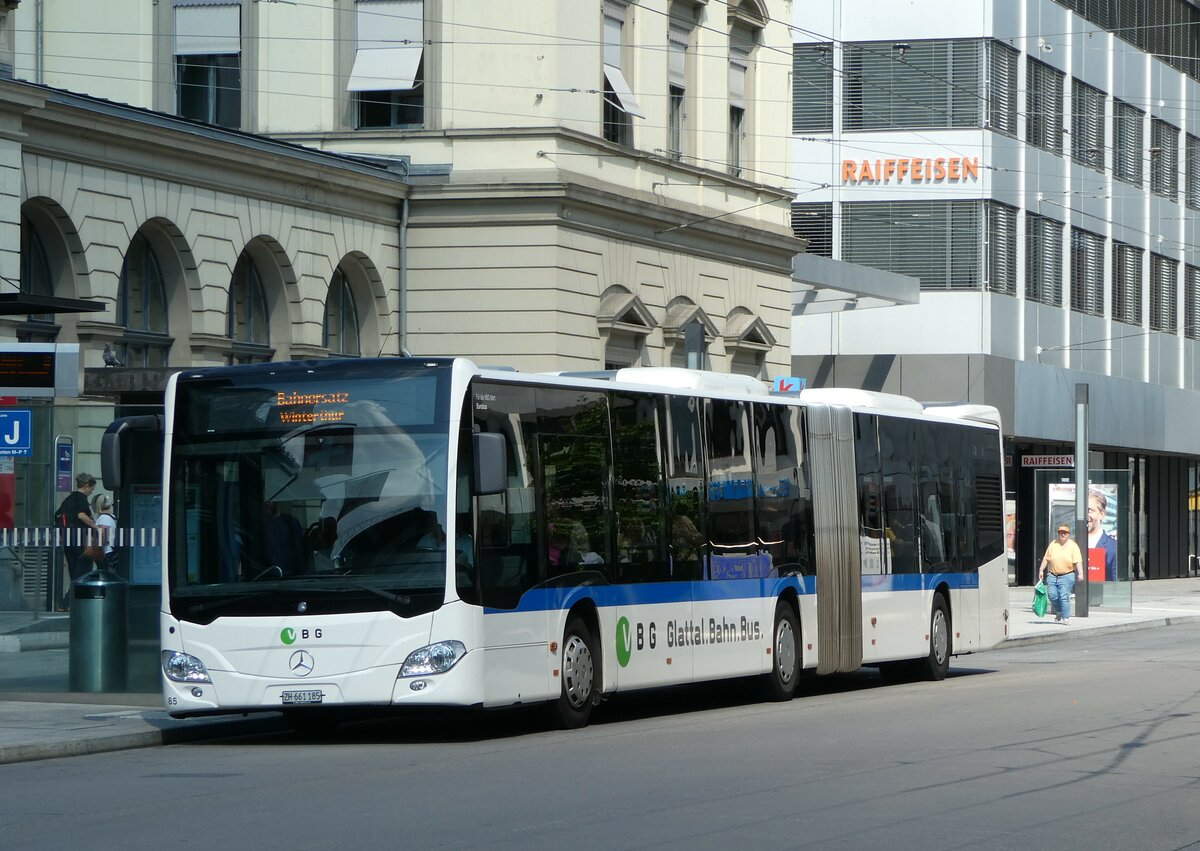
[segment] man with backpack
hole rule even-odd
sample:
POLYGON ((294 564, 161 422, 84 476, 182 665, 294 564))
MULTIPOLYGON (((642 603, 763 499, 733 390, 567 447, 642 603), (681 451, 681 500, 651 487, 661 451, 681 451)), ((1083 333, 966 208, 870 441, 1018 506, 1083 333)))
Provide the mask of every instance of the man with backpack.
MULTIPOLYGON (((88 536, 86 530, 91 529, 93 542, 99 542, 98 526, 93 518, 89 504, 89 498, 96 485, 96 479, 88 473, 78 473, 75 478, 77 488, 65 497, 54 517, 56 527, 60 530, 66 569, 71 582, 88 572, 93 566, 92 561, 83 556, 88 536)), ((67 612, 72 591, 68 584, 59 609, 67 612)))

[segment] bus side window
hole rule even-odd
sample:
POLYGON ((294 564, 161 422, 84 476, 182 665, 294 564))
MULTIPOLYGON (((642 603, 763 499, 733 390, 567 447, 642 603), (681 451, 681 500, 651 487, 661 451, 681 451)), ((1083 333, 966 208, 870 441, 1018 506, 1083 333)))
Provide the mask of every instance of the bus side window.
POLYGON ((704 532, 703 507, 704 468, 697 400, 691 397, 667 396, 668 426, 667 491, 670 543, 669 577, 677 581, 698 580, 704 577, 702 567, 707 555, 704 532))
POLYGON ((610 396, 614 453, 613 501, 617 548, 614 579, 620 582, 667 581, 670 577, 665 547, 664 486, 659 406, 652 395, 617 392, 610 396))
POLYGON ((920 573, 920 566, 917 541, 917 519, 915 505, 915 465, 917 423, 905 419, 879 416, 879 442, 886 538, 891 573, 920 573))
POLYGON ((607 397, 602 394, 588 391, 539 388, 535 393, 538 410, 538 482, 546 533, 538 550, 545 558, 546 579, 582 572, 609 576, 608 568, 612 561, 609 539, 609 480, 611 465, 607 397))

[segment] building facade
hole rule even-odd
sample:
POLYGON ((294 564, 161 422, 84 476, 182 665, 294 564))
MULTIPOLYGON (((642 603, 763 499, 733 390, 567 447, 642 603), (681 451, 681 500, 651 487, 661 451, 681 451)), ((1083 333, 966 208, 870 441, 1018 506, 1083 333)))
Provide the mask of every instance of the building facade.
POLYGON ((1128 538, 1133 578, 1189 575, 1200 551, 1200 514, 1193 510, 1200 473, 1200 450, 1192 425, 1200 415, 1200 41, 1200 6, 1187 0, 1148 4, 1065 0, 987 0, 977 3, 919 0, 899 6, 861 0, 824 0, 794 8, 793 145, 797 195, 792 224, 812 252, 919 277, 920 303, 891 310, 798 317, 793 324, 794 371, 816 385, 853 386, 904 393, 925 400, 969 400, 998 406, 1009 438, 1009 492, 1016 505, 1017 575, 1028 582, 1040 555, 1033 457, 1073 453, 1076 383, 1090 387, 1090 467, 1130 471, 1133 483, 1128 538))
POLYGON ((533 370, 684 363, 684 328, 702 326, 702 362, 715 369, 765 376, 787 372, 792 305, 791 258, 803 248, 789 230, 788 92, 791 49, 784 2, 772 0, 717 3, 704 0, 607 0, 585 9, 552 1, 452 3, 447 0, 318 0, 301 4, 222 0, 115 0, 100 9, 86 0, 25 1, 14 10, 12 70, 17 78, 360 158, 408 158, 414 178, 407 220, 405 348, 417 354, 461 354, 533 370), (445 177, 419 179, 427 168, 445 177))

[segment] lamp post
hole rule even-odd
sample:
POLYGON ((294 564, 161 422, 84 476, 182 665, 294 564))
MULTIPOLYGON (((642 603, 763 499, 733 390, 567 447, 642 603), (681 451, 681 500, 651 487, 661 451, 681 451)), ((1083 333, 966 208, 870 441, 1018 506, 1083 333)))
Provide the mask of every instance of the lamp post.
POLYGON ((1075 453, 1075 540, 1079 545, 1082 557, 1083 579, 1076 587, 1075 600, 1075 614, 1080 617, 1087 617, 1089 613, 1089 594, 1088 567, 1089 563, 1087 517, 1089 480, 1087 420, 1089 395, 1089 384, 1078 382, 1075 386, 1076 420, 1075 453))

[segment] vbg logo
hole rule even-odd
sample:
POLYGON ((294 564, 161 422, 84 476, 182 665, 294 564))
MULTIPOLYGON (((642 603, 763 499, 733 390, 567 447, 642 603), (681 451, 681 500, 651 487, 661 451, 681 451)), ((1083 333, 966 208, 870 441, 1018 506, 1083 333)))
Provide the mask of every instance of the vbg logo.
POLYGON ((632 652, 632 648, 630 628, 630 623, 626 617, 621 617, 618 621, 616 628, 616 647, 617 661, 621 667, 627 666, 631 658, 632 652))
POLYGON ((295 642, 296 638, 296 630, 288 626, 281 631, 280 636, 282 643, 289 646, 295 642))

